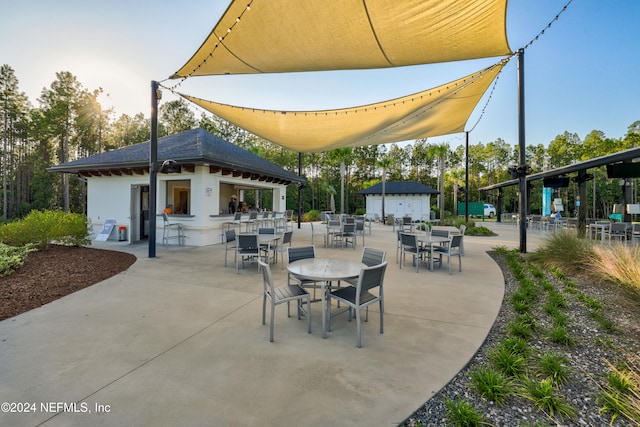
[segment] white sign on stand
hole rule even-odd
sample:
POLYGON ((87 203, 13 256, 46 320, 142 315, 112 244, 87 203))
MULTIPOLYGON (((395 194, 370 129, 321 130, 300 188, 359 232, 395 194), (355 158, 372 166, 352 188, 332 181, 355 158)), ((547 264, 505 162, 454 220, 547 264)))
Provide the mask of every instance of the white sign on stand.
POLYGON ((95 239, 97 241, 107 241, 107 240, 116 224, 116 220, 112 219, 107 219, 103 225, 102 229, 101 230, 98 234, 95 239))
POLYGON ((630 214, 640 214, 640 204, 627 204, 627 213, 630 214))

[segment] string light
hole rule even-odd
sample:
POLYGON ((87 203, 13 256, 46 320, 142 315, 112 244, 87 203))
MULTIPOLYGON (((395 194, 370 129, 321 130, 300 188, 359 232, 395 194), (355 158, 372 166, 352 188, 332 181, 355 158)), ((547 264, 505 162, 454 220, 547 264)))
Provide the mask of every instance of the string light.
POLYGON ((546 27, 541 30, 531 41, 525 45, 524 49, 526 49, 539 39, 540 36, 544 35, 547 28, 551 28, 552 25, 554 21, 558 21, 561 14, 565 12, 570 4, 571 4, 573 0, 569 0, 562 9, 555 17, 552 21, 548 23, 546 27))
POLYGON ((238 24, 245 13, 251 9, 251 4, 254 2, 251 0, 250 1, 245 8, 236 19, 232 25, 227 29, 225 35, 221 36, 218 36, 218 42, 214 44, 213 48, 205 58, 190 72, 177 83, 170 88, 171 92, 181 86, 186 79, 191 77, 200 69, 202 65, 206 64, 208 58, 213 57, 214 53, 229 35, 233 31, 234 27, 238 24))
MULTIPOLYGON (((181 86, 186 79, 193 76, 202 66, 206 64, 208 59, 214 57, 214 53, 223 43, 225 38, 229 36, 237 24, 239 24, 244 14, 250 10, 253 0, 250 0, 245 8, 226 31, 224 35, 219 37, 212 50, 205 57, 192 71, 185 76, 181 77, 178 83, 170 87, 163 87, 174 93, 177 88, 181 86)), ((408 121, 426 113, 445 100, 456 95, 457 91, 452 94, 447 95, 426 108, 422 108, 407 117, 402 121, 393 126, 386 127, 381 133, 386 133, 390 130, 404 124, 408 121)), ((569 0, 562 9, 547 26, 540 31, 536 36, 525 45, 524 49, 528 48, 542 36, 544 35, 547 28, 550 28, 555 21, 559 21, 560 15, 565 12, 573 0, 569 0)), ((478 119, 470 131, 473 131, 483 117, 486 109, 496 88, 500 73, 498 73, 487 101, 484 106, 478 119)), ((483 78, 484 73, 480 72, 478 76, 471 78, 470 82, 473 83, 476 78, 483 78)), ((375 137, 376 134, 360 139, 365 140, 375 137)), ((467 85, 466 77, 461 83, 464 87, 467 85)), ((351 110, 358 114, 360 109, 356 108, 351 110)), ((502 61, 507 63, 514 55, 502 61)), ((409 100, 402 100, 403 105, 409 100)), ((429 97, 432 97, 433 94, 430 90, 429 97)), ((415 102, 415 98, 411 98, 410 101, 415 102)), ((441 88, 436 91, 441 94, 441 88)), ((385 109, 388 104, 382 104, 385 109)), ((343 111, 347 115, 349 110, 343 111)), ((337 116, 339 112, 336 110, 335 115, 337 116)), ((455 83, 456 88, 460 83, 455 83)), ((445 89, 450 89, 448 84, 445 89)), ((395 106, 395 101, 390 105, 395 106)), ((365 107, 364 112, 369 111, 365 107)), ((284 116, 287 112, 281 112, 284 116)), ((165 78, 161 83, 167 80, 165 78)), ((183 94, 177 94, 184 97, 183 94)), ((422 99, 423 95, 419 97, 422 99)))
MULTIPOLYGON (((524 49, 528 48, 542 36, 544 35, 547 28, 551 28, 554 21, 559 21, 559 18, 562 13, 565 12, 573 0, 569 0, 564 6, 560 12, 556 15, 552 21, 548 23, 546 27, 541 30, 531 41, 525 45, 524 49)), ((490 93, 478 119, 471 129, 467 132, 470 132, 474 130, 482 119, 484 115, 486 109, 488 105, 491 100, 499 79, 499 73, 495 80, 490 93)), ((508 58, 504 60, 505 64, 507 62, 515 56, 515 53, 508 58)))
MULTIPOLYGON (((450 93, 446 93, 438 100, 420 108, 394 124, 387 126, 380 131, 368 136, 361 138, 352 144, 358 145, 377 136, 387 134, 392 134, 394 130, 428 113, 445 101, 458 95, 460 90, 484 78, 485 75, 490 72, 496 67, 505 65, 515 54, 511 56, 503 59, 499 62, 485 69, 465 78, 460 82, 448 85, 448 89, 452 87, 456 88, 455 92, 450 93)), ((183 98, 192 99, 214 104, 223 105, 232 109, 239 109, 245 111, 245 107, 238 107, 226 104, 214 103, 214 102, 176 92, 173 87, 160 86, 183 98)), ((395 100, 379 105, 382 107, 395 107, 408 102, 416 102, 426 96, 422 94, 419 97, 413 96, 407 99, 395 100)), ((336 116, 342 112, 346 115, 350 112, 356 113, 361 112, 368 112, 372 107, 375 112, 379 106, 373 106, 372 105, 347 109, 340 111, 333 111, 336 116)), ((283 115, 288 113, 285 111, 266 110, 251 108, 252 112, 262 111, 264 115, 269 112, 275 114, 279 113, 283 115)), ((310 112, 299 112, 304 115, 313 114, 316 118, 322 113, 326 118, 330 111, 312 111, 310 112)), ((488 100, 482 110, 481 119, 495 89, 499 72, 488 100)), ((298 112, 289 112, 296 117, 298 112)), ((430 98, 434 91, 428 91, 430 98)), ((480 120, 479 118, 474 127, 475 128, 480 120)), ((439 88, 438 93, 443 91, 439 88)))
MULTIPOLYGON (((459 92, 456 91, 431 104, 424 107, 407 116, 395 124, 385 127, 383 130, 359 139, 358 142, 363 142, 377 137, 382 134, 388 134, 393 133, 393 130, 405 125, 412 120, 426 114, 445 101, 455 96, 459 92)), ((484 77, 485 74, 491 71, 494 67, 506 64, 513 56, 503 59, 498 63, 488 68, 477 73, 477 75, 470 77, 469 81, 464 80, 461 88, 474 83, 478 80, 484 77)))
MULTIPOLYGON (((493 83, 491 91, 487 100, 481 111, 481 113, 478 119, 471 129, 467 132, 472 132, 476 127, 479 123, 483 117, 486 109, 488 105, 491 100, 499 79, 502 70, 501 70, 496 77, 494 83, 493 83)), ((504 64, 514 57, 516 55, 513 55, 508 58, 504 64)))

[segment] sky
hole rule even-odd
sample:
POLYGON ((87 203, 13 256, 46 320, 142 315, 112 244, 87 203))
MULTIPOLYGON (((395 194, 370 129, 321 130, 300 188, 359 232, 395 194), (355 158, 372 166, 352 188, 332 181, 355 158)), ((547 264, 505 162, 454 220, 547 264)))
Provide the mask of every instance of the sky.
MULTIPOLYGON (((14 69, 21 90, 36 107, 42 90, 51 86, 57 72, 68 71, 89 91, 102 87, 105 93, 99 100, 106 107, 112 107, 117 114, 150 116, 150 84, 152 80, 163 81, 182 66, 204 41, 229 4, 228 0, 192 0, 188 2, 111 0, 0 0, 0 64, 7 64, 14 69)), ((566 131, 577 134, 582 139, 593 130, 602 131, 607 137, 622 138, 631 124, 640 119, 640 24, 640 0, 573 0, 556 22, 555 17, 569 0, 509 0, 507 11, 507 35, 512 51, 525 46, 553 20, 552 26, 525 51, 525 144, 545 145, 566 131)), ((178 88, 180 92, 218 102, 241 106, 280 110, 319 110, 359 106, 404 96, 449 82, 498 62, 501 58, 486 59, 375 70, 339 71, 261 75, 196 77, 188 79, 178 88)), ((514 57, 503 70, 490 97, 488 92, 478 105, 467 123, 471 144, 492 142, 500 138, 513 146, 518 145, 517 61, 514 57)), ((447 142, 453 147, 465 143, 464 133, 428 139, 432 143, 447 142)), ((163 90, 163 102, 179 99, 168 90, 163 90)), ((170 88, 178 81, 170 80, 162 83, 170 88)))

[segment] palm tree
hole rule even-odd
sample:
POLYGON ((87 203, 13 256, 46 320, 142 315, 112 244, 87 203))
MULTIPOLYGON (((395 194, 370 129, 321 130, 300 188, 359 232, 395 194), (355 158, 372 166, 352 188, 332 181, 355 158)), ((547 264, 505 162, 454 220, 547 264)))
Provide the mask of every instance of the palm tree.
POLYGON ((341 188, 341 206, 340 213, 343 214, 345 213, 345 193, 344 182, 346 170, 346 163, 351 163, 352 159, 351 160, 352 149, 349 147, 343 147, 331 151, 330 155, 334 158, 340 161, 341 188))
POLYGON ((326 191, 330 196, 330 210, 335 213, 335 196, 337 192, 333 186, 325 182, 321 185, 323 191, 326 191))
POLYGON ((383 156, 377 163, 378 167, 382 168, 382 218, 383 224, 386 224, 385 206, 386 180, 386 174, 387 170, 393 163, 391 159, 387 156, 383 156))
POLYGON ((453 185, 453 213, 455 218, 458 214, 458 191, 460 186, 464 187, 465 179, 464 181, 465 173, 464 169, 452 169, 448 175, 447 181, 453 185))
POLYGON ((449 154, 449 145, 442 143, 444 144, 434 145, 430 146, 428 150, 433 156, 438 158, 439 164, 439 172, 438 189, 440 193, 439 198, 440 220, 444 220, 444 178, 445 162, 449 154))

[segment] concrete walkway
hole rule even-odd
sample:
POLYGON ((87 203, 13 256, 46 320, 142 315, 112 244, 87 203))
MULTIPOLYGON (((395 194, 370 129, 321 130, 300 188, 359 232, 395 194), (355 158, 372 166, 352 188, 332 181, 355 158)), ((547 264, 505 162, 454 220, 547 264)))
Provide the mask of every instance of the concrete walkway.
MULTIPOLYGON (((261 324, 262 280, 253 263, 237 275, 232 261, 225 269, 223 245, 202 248, 158 246, 156 258, 149 259, 147 245, 127 245, 116 242, 101 242, 94 247, 132 252, 139 258, 128 271, 37 309, 0 322, 0 402, 13 402, 9 410, 3 403, 0 426, 346 426, 396 426, 447 383, 471 359, 490 329, 503 300, 504 282, 500 269, 485 252, 497 246, 519 247, 519 235, 513 224, 485 223, 499 234, 495 237, 466 237, 462 273, 457 272, 457 258, 452 276, 446 268, 432 272, 422 267, 417 274, 409 261, 402 270, 396 263, 396 237, 389 226, 374 225, 372 235, 365 238, 366 246, 387 249, 388 267, 385 282, 384 334, 379 334, 379 312, 371 309, 369 323, 363 323, 363 348, 356 348, 356 322, 348 323, 345 315, 334 318, 327 340, 321 337, 320 304, 312 305, 312 334, 306 334, 306 321, 286 317, 286 307, 276 307, 275 343, 269 343, 269 326, 261 324)), ((322 238, 316 237, 317 255, 360 259, 362 247, 360 239, 357 249, 322 249, 322 238)), ((294 229, 293 246, 311 243, 310 225, 302 223, 302 229, 294 229)), ((279 264, 271 266, 276 284, 286 282, 286 271, 279 264)), ((527 250, 535 249, 539 235, 529 233, 527 250)))

